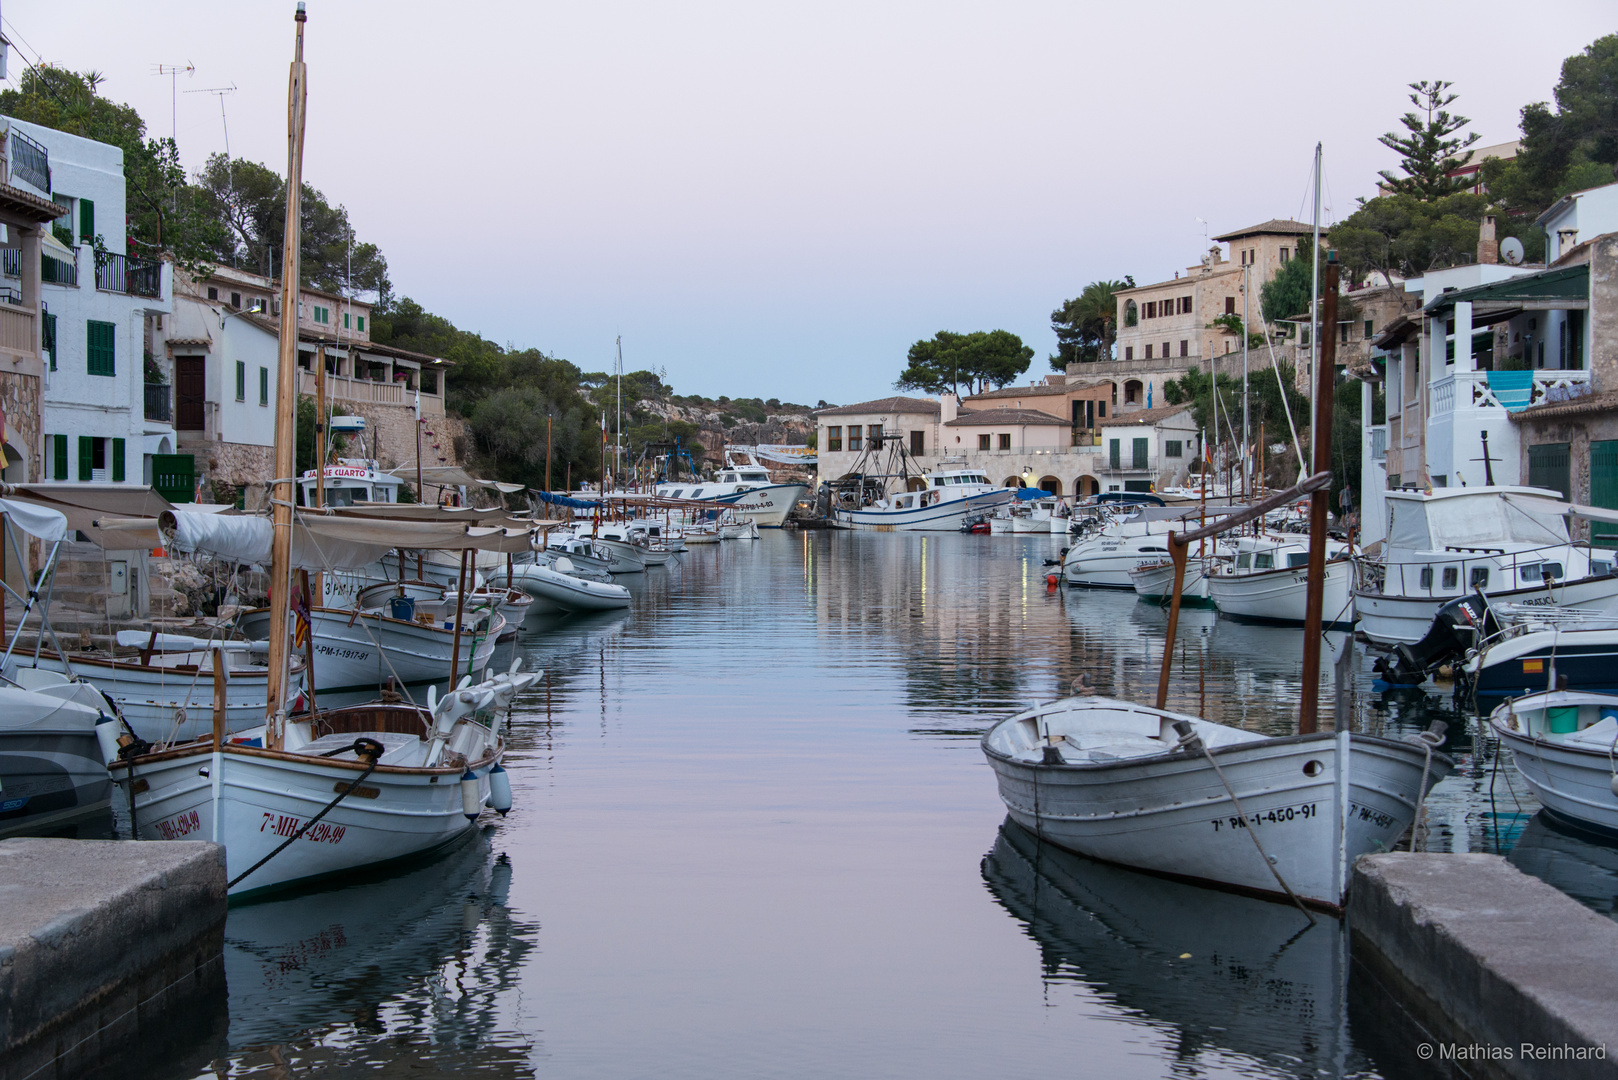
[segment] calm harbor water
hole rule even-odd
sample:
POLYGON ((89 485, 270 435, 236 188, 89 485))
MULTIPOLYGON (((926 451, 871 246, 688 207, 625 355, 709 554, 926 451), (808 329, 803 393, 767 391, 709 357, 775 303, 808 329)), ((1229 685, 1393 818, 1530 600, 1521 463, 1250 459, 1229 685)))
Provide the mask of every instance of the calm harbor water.
MULTIPOLYGON (((759 540, 697 548, 638 582, 632 611, 532 625, 517 647, 549 679, 518 704, 510 756, 516 808, 463 845, 409 871, 232 910, 227 927, 228 1004, 191 1055, 153 1065, 152 1077, 1327 1077, 1426 1076, 1349 974, 1345 936, 1331 919, 1309 930, 1296 910, 1105 868, 1042 846, 1006 820, 976 740, 994 719, 1028 703, 1060 696, 1082 674, 1098 692, 1144 699, 1155 685, 1165 614, 1126 595, 1046 589, 1043 560, 1056 554, 1060 538, 771 532, 759 540)), ((1447 744, 1461 766, 1433 795, 1434 848, 1513 851, 1517 863, 1610 912, 1618 857, 1543 828, 1515 777, 1457 719, 1447 744)), ((1295 723, 1302 633, 1185 613, 1169 706, 1272 733, 1295 723)), ((1452 713, 1441 696, 1376 694, 1363 656, 1352 652, 1341 693, 1328 657, 1321 698, 1329 722, 1340 706, 1359 728, 1405 734, 1452 713)))

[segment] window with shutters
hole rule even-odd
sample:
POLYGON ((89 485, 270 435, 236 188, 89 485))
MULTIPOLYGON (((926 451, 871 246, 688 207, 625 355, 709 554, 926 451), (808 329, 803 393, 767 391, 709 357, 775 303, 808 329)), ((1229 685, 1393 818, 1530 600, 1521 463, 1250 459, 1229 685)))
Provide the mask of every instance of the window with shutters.
POLYGON ((230 302, 232 307, 239 310, 242 306, 241 294, 238 292, 232 292, 230 302))
POLYGON ((67 481, 69 477, 69 437, 63 433, 52 436, 53 445, 52 478, 58 481, 67 481))
POLYGON ((57 315, 46 313, 43 318, 42 325, 42 349, 48 358, 49 371, 57 371, 57 315))
POLYGON ((123 483, 126 477, 125 466, 125 456, 126 440, 122 438, 112 438, 111 443, 111 478, 114 483, 123 483))
POLYGON ((363 332, 365 331, 365 316, 362 315, 357 317, 357 327, 358 331, 363 332))
POLYGON ((80 229, 79 233, 81 241, 93 241, 96 235, 95 226, 95 213, 93 200, 79 197, 78 202, 79 223, 80 229))
POLYGON ((1111 469, 1116 470, 1121 468, 1121 439, 1114 438, 1109 441, 1109 464, 1111 469))
POLYGON ((1134 358, 1134 350, 1132 346, 1126 346, 1124 350, 1124 359, 1131 362, 1134 358))
POLYGON ((235 361, 235 401, 245 401, 246 391, 246 366, 244 361, 235 361))
POLYGON ((1236 298, 1233 296, 1227 296, 1225 299, 1225 314, 1235 315, 1235 302, 1236 298))
POLYGON ((1164 447, 1164 457, 1177 458, 1182 457, 1183 445, 1183 440, 1165 440, 1164 447))
POLYGON ((1146 344, 1144 356, 1148 360, 1153 358, 1153 344, 1146 344))
POLYGON ((910 453, 914 456, 921 456, 925 455, 925 431, 921 430, 912 430, 910 433, 910 453))
POLYGON ((1183 358, 1189 356, 1189 341, 1183 338, 1180 342, 1180 350, 1179 355, 1183 358))
POLYGON ((90 375, 115 377, 115 323, 92 321, 87 322, 87 370, 90 375))
POLYGON ((1007 433, 1000 433, 998 437, 999 447, 1000 450, 1010 450, 1012 446, 1011 434, 1007 433))
POLYGON ((842 450, 842 427, 838 425, 836 426, 828 426, 827 431, 827 448, 828 452, 837 452, 842 450))
POLYGON ((1290 249, 1285 246, 1279 247, 1279 261, 1284 264, 1290 261, 1290 249))
POLYGON ((344 312, 342 325, 345 330, 350 329, 351 317, 350 313, 344 312))
POLYGON ((1559 492, 1564 501, 1570 498, 1570 443, 1547 443, 1529 446, 1529 485, 1559 492))
POLYGON ((1148 456, 1149 438, 1135 438, 1133 442, 1132 467, 1136 469, 1144 469, 1148 467, 1148 456))
POLYGON ((218 291, 217 287, 209 287, 207 290, 207 296, 210 301, 218 301, 218 291))
POLYGON ((259 369, 259 405, 268 407, 269 403, 269 368, 261 366, 259 369))
POLYGON ((986 433, 980 433, 978 436, 978 449, 981 451, 987 451, 991 449, 991 435, 986 433))

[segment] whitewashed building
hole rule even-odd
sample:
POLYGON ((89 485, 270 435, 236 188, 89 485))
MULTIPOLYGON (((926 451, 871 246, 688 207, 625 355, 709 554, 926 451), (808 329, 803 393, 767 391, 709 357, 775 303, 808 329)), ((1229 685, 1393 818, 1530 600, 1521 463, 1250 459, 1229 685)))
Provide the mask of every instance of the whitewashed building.
MULTIPOLYGON (((148 393, 150 339, 171 309, 171 264, 127 255, 123 153, 116 147, 14 119, 0 118, 13 135, 25 137, 48 154, 48 190, 24 179, 16 181, 61 206, 61 213, 42 241, 42 348, 44 360, 41 418, 44 480, 139 485, 149 482, 154 456, 173 453, 174 433, 163 395, 148 393)), ((5 275, 16 276, 17 268, 6 261, 5 275)))
POLYGON ((1104 491, 1146 492, 1186 484, 1200 448, 1198 431, 1191 409, 1183 404, 1127 412, 1100 424, 1101 458, 1099 469, 1104 491))

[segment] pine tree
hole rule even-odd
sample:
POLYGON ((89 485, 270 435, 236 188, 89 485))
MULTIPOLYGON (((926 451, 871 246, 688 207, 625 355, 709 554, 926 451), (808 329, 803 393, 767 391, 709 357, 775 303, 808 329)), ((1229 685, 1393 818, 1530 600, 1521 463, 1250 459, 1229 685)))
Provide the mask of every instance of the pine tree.
POLYGON ((1444 93, 1452 85, 1449 81, 1422 81, 1410 84, 1410 99, 1420 112, 1408 112, 1400 119, 1407 132, 1402 138, 1396 131, 1385 134, 1378 141, 1401 155, 1400 165, 1406 175, 1400 177, 1385 169, 1379 173, 1390 193, 1411 195, 1424 202, 1431 202, 1466 188, 1470 181, 1451 177, 1450 173, 1467 164, 1472 155, 1466 149, 1481 138, 1476 132, 1462 137, 1455 134, 1470 123, 1469 119, 1444 111, 1459 95, 1444 93))

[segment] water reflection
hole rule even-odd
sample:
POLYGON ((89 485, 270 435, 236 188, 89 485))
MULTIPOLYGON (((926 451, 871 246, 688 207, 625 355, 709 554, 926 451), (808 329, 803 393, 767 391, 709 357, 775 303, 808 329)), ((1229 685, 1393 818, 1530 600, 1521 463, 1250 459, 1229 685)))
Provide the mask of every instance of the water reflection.
POLYGON ((1517 868, 1554 886, 1594 910, 1618 919, 1618 846, 1578 832, 1550 818, 1542 809, 1525 823, 1507 859, 1517 868))
POLYGON ((994 899, 1023 924, 1040 949, 1043 978, 1049 991, 1071 984, 1096 992, 1137 1021, 1171 1028, 1175 1073, 1198 1074, 1237 1055, 1261 1067, 1264 1074, 1342 1077, 1362 1073, 1369 1064, 1350 1042, 1346 1028, 1347 942, 1339 922, 1323 917, 1312 928, 1299 912, 1286 906, 1156 878, 1081 858, 1044 844, 1008 818, 981 868, 994 899))
POLYGON ((514 916, 507 905, 512 866, 481 831, 440 857, 391 876, 373 876, 350 886, 232 908, 226 927, 225 966, 230 999, 229 1056, 208 1071, 215 1076, 347 1075, 349 1071, 409 1071, 411 1076, 529 1076, 533 1042, 516 1007, 514 989, 523 960, 535 948, 537 927, 514 916))

